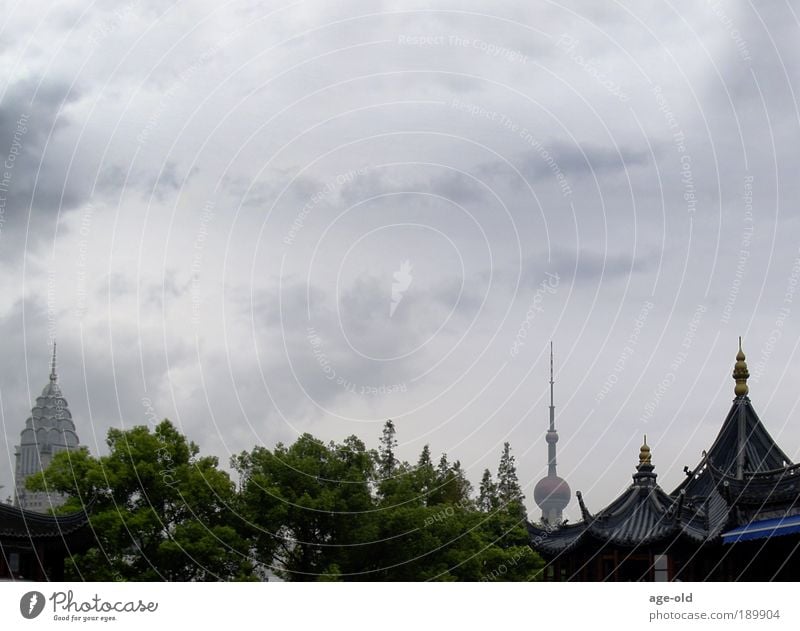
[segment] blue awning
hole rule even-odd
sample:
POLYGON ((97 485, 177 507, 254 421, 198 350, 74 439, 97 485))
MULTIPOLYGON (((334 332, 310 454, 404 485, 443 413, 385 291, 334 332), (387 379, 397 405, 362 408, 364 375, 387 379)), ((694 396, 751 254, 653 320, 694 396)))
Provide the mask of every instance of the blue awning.
POLYGON ((738 527, 722 534, 723 543, 728 544, 742 541, 762 539, 791 534, 800 532, 800 514, 787 517, 755 521, 744 526, 738 527))

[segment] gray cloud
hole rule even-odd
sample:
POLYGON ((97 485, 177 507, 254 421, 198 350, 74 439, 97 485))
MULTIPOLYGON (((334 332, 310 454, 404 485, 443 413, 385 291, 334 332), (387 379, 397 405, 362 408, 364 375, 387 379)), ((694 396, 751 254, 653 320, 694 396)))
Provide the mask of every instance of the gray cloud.
POLYGON ((151 197, 160 202, 171 198, 183 187, 188 185, 191 178, 199 173, 197 167, 189 174, 182 173, 174 161, 168 160, 162 166, 150 164, 132 172, 122 166, 110 166, 101 171, 98 181, 98 189, 106 193, 119 195, 120 191, 132 188, 140 193, 145 200, 151 197))
POLYGON ((70 147, 62 142, 71 117, 64 110, 79 98, 80 92, 62 80, 50 80, 36 81, 31 77, 10 82, 2 95, 0 105, 0 154, 4 161, 4 219, 3 232, 8 233, 0 250, 7 259, 19 255, 20 236, 27 233, 34 242, 47 232, 52 235, 55 230, 55 217, 60 213, 75 207, 88 199, 90 184, 73 175, 68 177, 70 147))
MULTIPOLYGON (((607 177, 615 172, 622 176, 630 169, 647 166, 650 161, 650 154, 642 149, 638 150, 622 147, 618 149, 608 148, 590 144, 583 146, 576 146, 560 141, 540 139, 542 143, 540 153, 529 151, 516 157, 515 164, 524 178, 531 181, 548 180, 553 178, 555 172, 562 172, 569 182, 588 175, 607 177)), ((518 186, 522 186, 522 181, 509 168, 507 162, 493 161, 480 166, 479 172, 482 176, 492 179, 499 177, 508 178, 518 186)))
MULTIPOLYGON (((381 418, 398 418, 404 457, 414 458, 422 442, 461 458, 476 481, 482 466, 493 466, 503 439, 517 447, 521 479, 533 483, 545 465, 547 340, 556 339, 562 474, 599 507, 628 481, 637 453, 621 446, 647 428, 660 478, 668 487, 709 443, 729 404, 731 349, 740 333, 761 374, 756 398, 787 453, 800 452, 800 433, 787 421, 797 401, 787 385, 800 376, 789 344, 770 345, 770 333, 781 320, 784 341, 799 337, 794 304, 784 303, 797 256, 797 50, 793 16, 787 6, 740 7, 645 5, 627 7, 509 3, 488 8, 476 0, 436 4, 317 1, 277 10, 267 18, 263 6, 225 8, 202 1, 179 13, 136 2, 123 17, 102 9, 77 22, 84 8, 69 3, 26 38, 6 38, 0 51, 11 72, 0 106, 0 158, 11 148, 21 114, 29 114, 8 189, 0 249, 8 273, 0 280, 0 331, 6 359, 0 373, 6 442, 11 448, 46 373, 48 336, 54 326, 62 349, 62 379, 82 437, 101 436, 109 426, 142 421, 146 393, 160 416, 173 416, 202 447, 219 455, 311 431, 330 439, 356 432, 371 442, 381 418), (640 420, 700 307, 703 318, 673 387, 660 396, 652 425, 640 420), (414 275, 393 315, 390 311, 394 275, 407 259, 414 275), (621 372, 614 373, 644 305, 653 304, 621 372), (545 271, 560 273, 560 286, 530 311, 545 271), (354 393, 351 386, 407 385, 402 395, 354 393), (595 395, 610 373, 618 385, 601 401, 595 395), (571 54, 558 41, 564 33, 578 41, 571 54), (518 356, 508 353, 522 329, 526 336, 518 356), (616 83, 629 99, 622 101, 602 77, 616 83), (79 292, 85 291, 86 310, 74 309, 79 292), (523 127, 542 144, 536 146, 519 133, 523 127), (201 216, 212 199, 212 218, 201 216)), ((21 13, 13 29, 34 19, 21 13)))

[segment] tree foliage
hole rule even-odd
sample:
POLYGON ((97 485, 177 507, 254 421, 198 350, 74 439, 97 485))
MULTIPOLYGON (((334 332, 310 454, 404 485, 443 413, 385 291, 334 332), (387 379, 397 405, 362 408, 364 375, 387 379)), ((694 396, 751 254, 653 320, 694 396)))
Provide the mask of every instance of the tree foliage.
POLYGON ((504 507, 513 514, 518 514, 521 518, 525 518, 526 512, 524 505, 524 495, 522 492, 516 469, 515 459, 511 452, 510 444, 505 442, 498 467, 497 478, 497 497, 500 505, 504 507))
POLYGON ((84 450, 57 454, 48 470, 29 480, 31 490, 46 488, 68 494, 65 513, 88 505, 97 545, 72 560, 70 577, 94 580, 242 580, 255 578, 266 570, 287 581, 422 580, 536 580, 543 561, 529 546, 522 494, 508 443, 504 445, 496 480, 485 470, 477 497, 459 461, 442 454, 434 466, 429 445, 424 446, 414 466, 398 458, 396 429, 391 420, 385 424, 376 449, 369 449, 354 435, 340 443, 323 441, 304 433, 292 445, 259 446, 233 457, 230 464, 239 478, 236 486, 214 457, 205 456, 167 420, 151 431, 148 427, 108 431, 109 454, 96 459, 84 450))
MULTIPOLYGON (((424 445, 415 467, 397 458, 395 450, 397 444, 394 424, 389 421, 384 427, 378 451, 369 451, 357 437, 349 437, 343 444, 323 443, 307 433, 290 446, 278 444, 273 451, 260 447, 235 457, 233 463, 241 478, 241 493, 246 519, 253 524, 257 553, 283 580, 305 580, 536 580, 543 562, 528 544, 527 528, 516 503, 502 506, 493 489, 493 499, 483 507, 472 495, 472 488, 458 460, 451 464, 444 453, 434 468, 429 447, 424 445)), ((510 475, 515 479, 512 458, 510 475)), ((513 497, 521 501, 521 491, 513 497)))
POLYGON ((480 511, 488 512, 496 510, 499 505, 497 486, 493 480, 490 470, 485 468, 479 487, 479 495, 477 501, 477 505, 480 511))
POLYGON ((174 580, 179 581, 242 580, 255 578, 248 541, 240 532, 235 485, 226 472, 219 470, 216 457, 200 456, 198 446, 188 440, 166 419, 152 430, 144 425, 127 430, 110 429, 107 436, 108 455, 95 459, 85 449, 58 453, 45 471, 29 478, 27 485, 32 490, 53 490, 66 494, 68 499, 58 512, 72 512, 87 506, 96 543, 85 553, 68 559, 68 577, 89 580, 174 580))
POLYGON ((367 452, 363 443, 353 435, 341 444, 325 444, 309 434, 304 434, 290 447, 278 443, 273 451, 259 447, 235 457, 232 463, 241 477, 242 516, 252 527, 252 536, 261 559, 279 576, 288 580, 315 580, 322 576, 329 578, 356 571, 364 562, 364 547, 357 544, 374 537, 374 520, 369 515, 375 504, 370 489, 376 466, 374 455, 367 452))

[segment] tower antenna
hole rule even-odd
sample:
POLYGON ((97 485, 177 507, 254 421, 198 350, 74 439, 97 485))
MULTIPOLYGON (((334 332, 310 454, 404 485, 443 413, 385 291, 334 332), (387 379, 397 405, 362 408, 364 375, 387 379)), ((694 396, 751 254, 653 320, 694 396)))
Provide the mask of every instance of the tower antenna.
POLYGON ((51 365, 50 381, 54 383, 57 379, 56 366, 56 342, 54 339, 53 343, 53 347, 51 365))

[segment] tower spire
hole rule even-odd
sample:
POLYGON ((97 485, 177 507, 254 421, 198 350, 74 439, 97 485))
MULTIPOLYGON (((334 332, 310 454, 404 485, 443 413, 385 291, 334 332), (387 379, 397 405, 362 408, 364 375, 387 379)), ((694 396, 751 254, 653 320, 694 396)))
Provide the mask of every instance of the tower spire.
POLYGON ((555 415, 554 397, 553 358, 553 343, 551 339, 550 346, 550 379, 549 383, 550 385, 550 404, 549 408, 550 412, 550 425, 549 429, 552 431, 555 431, 554 421, 555 415))
POLYGON ((57 382, 56 363, 56 342, 54 339, 53 344, 53 348, 51 364, 50 381, 53 382, 57 382))
POLYGON ((534 498, 537 504, 542 510, 542 520, 547 523, 557 525, 563 523, 563 509, 569 504, 571 493, 569 484, 557 475, 556 444, 559 439, 555 426, 554 381, 554 373, 553 344, 551 339, 550 346, 550 377, 549 382, 550 388, 549 427, 546 433, 546 439, 548 450, 548 474, 537 483, 534 489, 534 498))
POLYGON ((556 444, 559 438, 555 426, 554 386, 553 367, 553 344, 551 339, 550 346, 550 382, 549 429, 546 436, 546 441, 548 445, 548 476, 553 477, 557 476, 556 444))

